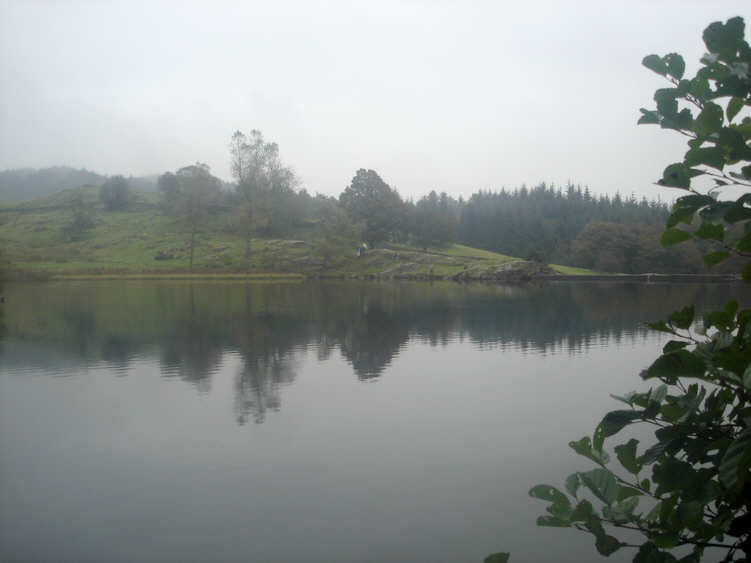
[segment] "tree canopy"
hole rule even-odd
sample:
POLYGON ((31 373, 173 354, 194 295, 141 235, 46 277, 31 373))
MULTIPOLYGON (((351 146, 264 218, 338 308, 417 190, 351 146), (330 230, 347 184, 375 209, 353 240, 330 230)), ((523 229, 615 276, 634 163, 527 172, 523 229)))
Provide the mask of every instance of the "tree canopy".
POLYGON ((127 180, 122 175, 116 175, 106 180, 102 185, 100 189, 100 199, 107 209, 112 211, 115 210, 119 211, 124 210, 128 207, 130 200, 130 186, 127 180))
POLYGON ((176 210, 189 235, 189 247, 190 265, 192 269, 196 242, 196 235, 205 222, 210 211, 216 207, 220 193, 220 183, 219 179, 211 175, 209 166, 201 162, 181 168, 175 173, 179 186, 179 196, 176 201, 176 210))
POLYGON ((236 183, 235 191, 237 204, 243 216, 241 222, 246 241, 246 255, 250 256, 250 242, 255 229, 261 229, 270 234, 280 234, 298 219, 294 196, 298 181, 293 169, 282 162, 277 143, 265 141, 263 135, 259 130, 253 129, 248 136, 238 130, 232 136, 229 146, 230 151, 232 176, 236 183))
POLYGON ((403 212, 403 203, 398 193, 382 180, 376 171, 369 169, 359 169, 356 173, 351 182, 339 197, 339 202, 352 219, 356 222, 363 222, 365 226, 363 235, 368 243, 372 245, 388 240, 399 225, 403 212))

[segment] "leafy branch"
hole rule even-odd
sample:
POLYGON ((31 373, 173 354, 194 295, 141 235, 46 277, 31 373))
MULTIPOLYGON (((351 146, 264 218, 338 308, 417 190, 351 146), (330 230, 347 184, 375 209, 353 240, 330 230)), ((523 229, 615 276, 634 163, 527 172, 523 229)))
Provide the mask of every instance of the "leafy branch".
MULTIPOLYGON (((722 561, 751 561, 751 310, 740 310, 737 302, 730 301, 723 310, 709 312, 699 321, 692 305, 648 326, 671 336, 660 355, 641 375, 643 379, 659 381, 657 388, 612 397, 630 408, 608 412, 592 434, 568 445, 579 454, 594 462, 597 468, 567 476, 564 492, 550 485, 536 485, 528 494, 549 503, 546 514, 537 519, 538 525, 573 528, 594 535, 596 550, 605 557, 624 547, 637 549, 634 563, 699 562, 707 548, 726 550, 722 561), (619 464, 630 476, 623 477, 612 468, 610 455, 604 447, 605 441, 639 422, 655 426, 654 443, 639 453, 639 441, 633 438, 612 448, 619 464), (641 545, 625 542, 610 534, 620 529, 641 533, 646 539, 641 545), (692 546, 692 552, 679 559, 671 551, 678 546, 692 546), (649 468, 652 476, 639 477, 649 468)), ((716 248, 703 256, 708 268, 733 256, 751 258, 751 191, 731 200, 722 200, 720 190, 729 187, 751 188, 751 117, 740 112, 751 107, 751 49, 744 39, 745 26, 741 17, 710 24, 702 36, 709 52, 701 59, 702 66, 694 78, 684 78, 685 64, 680 54, 650 55, 642 60, 645 67, 666 78, 671 86, 655 91, 656 109, 641 109, 640 124, 656 124, 690 138, 683 160, 667 166, 657 184, 687 191, 674 205, 661 241, 665 247, 693 239, 705 240, 716 248), (716 187, 703 194, 691 184, 701 175, 713 179, 716 187)), ((487 563, 507 562, 509 554, 496 554, 486 559, 487 563)), ((751 281, 751 261, 746 261, 741 273, 744 281, 751 281)))

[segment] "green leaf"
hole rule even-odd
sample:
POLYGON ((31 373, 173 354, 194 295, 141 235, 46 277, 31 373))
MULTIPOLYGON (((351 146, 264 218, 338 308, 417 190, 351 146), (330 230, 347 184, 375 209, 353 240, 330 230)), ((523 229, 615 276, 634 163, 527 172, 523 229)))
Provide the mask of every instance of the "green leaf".
POLYGON ((589 517, 585 523, 585 525, 593 535, 595 535, 596 540, 595 545, 598 552, 603 555, 608 556, 621 547, 621 543, 615 538, 606 534, 599 518, 594 514, 589 517))
POLYGON ((685 69, 685 63, 683 58, 681 55, 674 53, 670 53, 664 57, 664 61, 667 67, 667 73, 674 78, 680 80, 683 76, 685 69))
POLYGON ((661 511, 661 502, 657 502, 653 508, 649 512, 645 517, 645 520, 649 522, 656 522, 659 520, 659 516, 661 511))
POLYGON ((577 453, 586 457, 590 457, 592 452, 591 439, 585 436, 577 442, 572 441, 568 445, 577 452, 577 453))
POLYGON ((691 111, 687 108, 683 108, 674 119, 675 119, 674 127, 678 129, 685 130, 693 130, 693 124, 694 120, 691 111))
POLYGON ((689 92, 694 96, 701 101, 705 101, 711 93, 711 88, 708 80, 704 77, 700 76, 697 76, 690 81, 690 88, 689 92))
MULTIPOLYGON (((671 496, 662 500, 661 503, 660 517, 660 521, 663 526, 667 523, 669 518, 674 514, 674 510, 678 500, 678 493, 671 496)), ((655 493, 658 497, 661 494, 658 487, 655 493)))
POLYGON ((676 405, 672 404, 667 404, 662 406, 660 410, 661 413, 666 420, 670 422, 674 422, 680 419, 684 414, 684 409, 676 405))
MULTIPOLYGON (((643 412, 643 417, 646 419, 653 419, 659 414, 660 410, 660 404, 654 401, 649 401, 646 408, 643 412)), ((642 377, 646 379, 645 374, 641 373, 642 377)))
POLYGON ((694 129, 697 134, 703 137, 707 137, 714 133, 718 133, 722 127, 724 117, 722 108, 719 105, 712 102, 707 102, 702 110, 697 117, 694 123, 694 129))
POLYGON ((569 442, 569 446, 580 455, 584 456, 597 463, 607 464, 610 461, 607 452, 602 451, 596 452, 592 447, 591 439, 587 436, 586 436, 577 441, 573 441, 569 442))
POLYGON ((633 563, 672 563, 676 562, 676 558, 671 554, 666 552, 662 552, 651 542, 647 542, 642 545, 633 560, 633 563))
POLYGON ((705 366, 703 360, 693 353, 686 350, 680 350, 669 354, 665 354, 661 356, 647 369, 645 379, 654 378, 664 378, 671 382, 675 381, 679 377, 700 377, 704 375, 705 371, 705 366))
POLYGON ((742 138, 747 139, 751 137, 751 118, 744 118, 741 124, 733 126, 733 130, 740 134, 742 138))
POLYGON ((638 458, 638 462, 643 465, 648 465, 652 463, 657 459, 663 454, 665 450, 670 444, 669 442, 658 442, 649 448, 638 458))
POLYGON ((610 393, 610 397, 631 406, 634 404, 634 399, 638 394, 632 391, 623 396, 618 396, 610 393))
POLYGON ((668 388, 664 383, 654 389, 650 389, 649 394, 649 404, 655 403, 660 404, 664 399, 666 397, 668 388))
POLYGON ((605 469, 595 469, 587 472, 580 473, 580 478, 583 484, 598 498, 607 505, 610 505, 617 500, 617 483, 613 474, 605 469))
POLYGON ((707 222, 717 222, 722 220, 728 211, 737 206, 736 202, 724 201, 719 201, 705 207, 699 212, 702 219, 707 222))
MULTIPOLYGON (((700 389, 696 383, 689 386, 689 392, 682 397, 678 402, 680 404, 684 407, 686 412, 680 420, 681 422, 686 420, 688 417, 693 415, 696 411, 706 395, 706 388, 702 387, 700 389)), ((665 429, 656 431, 656 434, 664 430, 665 429)))
POLYGON ((695 212, 704 206, 713 204, 715 200, 709 196, 692 194, 678 198, 672 209, 672 213, 667 222, 667 227, 672 227, 680 222, 690 224, 695 212))
POLYGON ((735 438, 728 448, 719 466, 719 477, 721 482, 729 489, 740 489, 748 478, 748 471, 751 466, 751 427, 747 427, 741 432, 735 438))
POLYGON ((636 124, 659 124, 659 116, 658 112, 652 110, 648 110, 644 108, 639 108, 642 114, 636 124))
MULTIPOLYGON (((721 147, 726 154, 725 157, 727 163, 731 163, 741 160, 751 160, 751 148, 746 144, 743 132, 743 126, 736 126, 732 127, 725 127, 719 133, 717 141, 717 145, 721 147)), ((734 172, 730 172, 730 176, 737 176, 734 172)), ((742 173, 739 179, 743 179, 742 173)))
POLYGON ((506 552, 502 552, 498 553, 492 554, 485 558, 483 563, 508 563, 510 557, 510 553, 506 552))
POLYGON ((638 440, 634 439, 630 439, 626 444, 619 445, 614 448, 617 458, 621 464, 626 470, 635 475, 639 473, 642 465, 637 462, 636 450, 637 451, 638 440))
POLYGON ((619 549, 623 545, 615 537, 608 535, 601 536, 597 536, 595 545, 598 552, 606 557, 610 555, 619 549))
POLYGON ((716 251, 704 255, 703 259, 706 266, 710 267, 725 260, 730 257, 730 253, 725 251, 716 251))
POLYGON ((572 512, 569 519, 572 523, 574 522, 587 521, 594 515, 594 510, 592 504, 587 500, 581 500, 576 506, 572 512))
MULTIPOLYGON (((732 300, 727 302, 724 310, 720 311, 713 311, 708 313, 705 317, 704 323, 706 329, 713 326, 726 332, 732 331, 738 306, 737 301, 732 300)), ((715 346, 719 345, 719 341, 715 340, 715 346)), ((719 333, 715 338, 720 337, 719 333)))
POLYGON ((739 97, 733 97, 729 102, 726 111, 727 118, 729 123, 739 112, 742 108, 744 104, 744 100, 739 97))
POLYGON ((570 502, 567 496, 557 489, 549 485, 541 484, 530 489, 529 494, 531 497, 552 502, 559 505, 570 506, 570 502))
POLYGON ((635 420, 641 418, 641 413, 633 410, 618 410, 607 413, 602 420, 595 431, 595 435, 593 441, 593 448, 596 450, 602 450, 602 444, 604 439, 617 433, 626 426, 630 424, 635 420))
POLYGON ((698 238, 706 240, 715 240, 721 242, 724 240, 724 226, 720 224, 716 224, 705 222, 703 222, 694 234, 698 238))
MULTIPOLYGON (((645 493, 637 489, 630 487, 618 485, 618 493, 617 500, 620 502, 624 501, 627 499, 632 498, 635 502, 633 503, 634 507, 635 507, 639 500, 633 497, 641 496, 645 493)), ((629 502, 628 506, 632 505, 629 502)))
POLYGON ((703 31, 703 38, 709 52, 717 54, 720 59, 726 62, 730 62, 735 56, 740 42, 743 41, 744 31, 744 25, 743 18, 739 17, 735 17, 728 20, 725 25, 718 21, 711 24, 703 31))
POLYGON ((642 64, 649 69, 663 76, 667 75, 668 67, 662 58, 657 55, 652 54, 647 56, 642 59, 642 64))
POLYGON ((694 530, 699 526, 703 519, 703 506, 701 502, 693 500, 695 501, 690 501, 679 504, 677 511, 678 517, 682 524, 690 529, 694 530))
POLYGON ((684 164, 689 167, 699 165, 706 165, 721 170, 723 169, 726 163, 724 153, 722 149, 717 147, 702 147, 698 148, 693 148, 686 152, 684 159, 684 164))
POLYGON ((667 354, 684 348, 690 343, 684 341, 670 340, 666 344, 663 348, 663 353, 667 354))
POLYGON ((739 203, 734 203, 726 212, 723 218, 726 222, 730 223, 734 223, 746 220, 751 219, 751 208, 739 203))
POLYGON ((576 498, 577 494, 580 484, 578 473, 573 473, 566 478, 565 485, 566 490, 572 497, 576 498))
POLYGON ((571 525, 568 521, 552 516, 543 515, 537 518, 536 523, 538 526, 555 527, 570 527, 571 525))
POLYGON ((682 79, 679 83, 677 87, 679 97, 684 97, 690 93, 691 84, 690 80, 682 79))
POLYGON ((744 372, 743 379, 743 384, 746 389, 751 389, 751 364, 749 364, 749 365, 744 372))
POLYGON ((678 545, 679 538, 678 534, 674 533, 666 533, 655 536, 652 539, 653 542, 657 547, 670 549, 678 545))
POLYGON ((678 102, 676 99, 678 92, 677 88, 662 88, 655 91, 654 97, 657 107, 657 112, 663 116, 663 121, 662 126, 674 128, 677 127, 678 111, 678 102))
POLYGON ((653 480, 658 486, 655 493, 658 497, 666 492, 677 491, 680 493, 686 493, 685 489, 697 483, 699 473, 691 464, 671 457, 666 457, 653 467, 653 480))
POLYGON ((675 187, 685 189, 690 189, 690 176, 687 167, 682 163, 674 163, 665 168, 662 179, 658 180, 657 184, 667 187, 675 187))
POLYGON ((678 311, 671 313, 668 317, 668 322, 672 325, 680 329, 688 329, 691 325, 695 316, 695 307, 691 305, 685 307, 678 311))

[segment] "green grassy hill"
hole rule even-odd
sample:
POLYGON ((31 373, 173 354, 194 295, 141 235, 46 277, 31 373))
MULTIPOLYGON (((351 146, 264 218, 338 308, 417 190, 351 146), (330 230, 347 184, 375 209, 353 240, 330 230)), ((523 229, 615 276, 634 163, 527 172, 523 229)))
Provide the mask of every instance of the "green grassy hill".
POLYGON ((363 257, 357 257, 355 248, 324 261, 312 228, 302 228, 294 233, 294 240, 257 238, 253 240, 251 259, 245 259, 245 241, 231 230, 232 213, 216 213, 198 236, 192 273, 189 268, 188 236, 180 220, 162 210, 156 193, 134 192, 129 210, 117 212, 106 211, 98 199, 98 187, 90 186, 60 192, 50 196, 0 208, 0 242, 9 271, 34 275, 159 275, 299 274, 310 276, 452 277, 461 274, 470 278, 487 276, 502 266, 525 262, 512 257, 459 245, 435 249, 421 249, 404 245, 393 245, 369 250, 363 257), (64 228, 73 219, 73 200, 81 196, 94 225, 81 239, 73 241, 64 235, 64 228))

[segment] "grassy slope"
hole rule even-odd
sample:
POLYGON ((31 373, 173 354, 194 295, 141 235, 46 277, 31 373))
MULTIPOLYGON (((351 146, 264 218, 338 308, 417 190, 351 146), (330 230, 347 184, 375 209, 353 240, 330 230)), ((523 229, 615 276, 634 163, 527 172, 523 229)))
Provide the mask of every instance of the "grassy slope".
MULTIPOLYGON (((112 274, 165 275, 170 273, 185 276, 189 267, 187 236, 178 220, 162 211, 155 194, 137 193, 131 210, 123 212, 106 212, 98 201, 98 187, 85 187, 56 194, 0 210, 0 238, 8 260, 16 269, 57 275, 112 274), (70 202, 75 193, 82 193, 96 224, 81 241, 67 242, 60 233, 72 216, 70 202), (174 256, 168 260, 155 260, 159 251, 174 256)), ((254 239, 250 266, 244 256, 245 244, 242 238, 228 231, 229 213, 215 215, 198 238, 194 261, 194 275, 237 272, 248 272, 256 274, 285 273, 348 275, 396 274, 450 276, 466 270, 479 275, 516 258, 460 245, 439 249, 419 249, 403 245, 394 245, 387 249, 373 249, 358 259, 354 247, 350 256, 338 256, 324 267, 309 245, 275 239, 254 239)), ((301 233, 300 237, 310 243, 309 237, 301 233)), ((568 268, 576 273, 588 271, 568 268)))
POLYGON ((596 275, 599 273, 592 270, 577 267, 561 265, 551 264, 551 268, 562 274, 567 275, 596 275))

